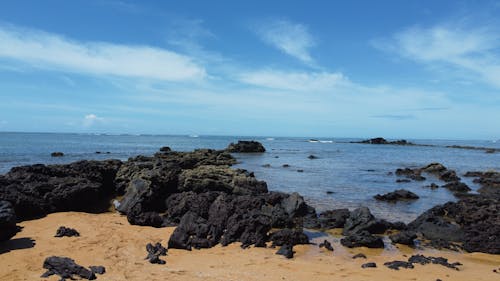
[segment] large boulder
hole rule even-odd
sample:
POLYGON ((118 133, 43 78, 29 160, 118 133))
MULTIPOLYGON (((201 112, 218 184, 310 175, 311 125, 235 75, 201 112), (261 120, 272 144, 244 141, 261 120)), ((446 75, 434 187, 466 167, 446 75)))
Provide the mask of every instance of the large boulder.
POLYGON ((347 209, 337 209, 333 210, 329 210, 324 212, 319 215, 319 223, 321 224, 321 228, 325 229, 342 228, 343 228, 347 219, 350 215, 350 211, 347 209))
POLYGON ((7 201, 0 201, 0 241, 4 241, 9 239, 17 233, 18 229, 16 225, 16 217, 14 209, 11 203, 7 201))
POLYGON ((383 233, 391 226, 388 222, 381 220, 375 218, 367 207, 361 207, 351 212, 349 217, 346 220, 342 234, 347 236, 348 235, 352 235, 358 233, 362 231, 366 231, 372 234, 378 234, 383 233))
POLYGON ((264 147, 260 142, 254 141, 241 141, 241 140, 236 143, 231 143, 226 149, 226 151, 233 153, 261 153, 266 151, 264 147))
POLYGON ((384 248, 384 244, 381 238, 377 236, 375 236, 371 234, 367 231, 361 231, 356 233, 355 233, 341 239, 341 244, 346 247, 352 248, 357 247, 380 248, 384 248))
POLYGON ((6 175, 0 178, 0 200, 11 201, 18 219, 22 220, 39 217, 52 212, 71 211, 101 212, 108 209, 110 197, 114 195, 115 190, 114 183, 114 178, 121 164, 120 160, 109 160, 105 161, 81 161, 63 165, 36 165, 16 167, 11 169, 6 175))

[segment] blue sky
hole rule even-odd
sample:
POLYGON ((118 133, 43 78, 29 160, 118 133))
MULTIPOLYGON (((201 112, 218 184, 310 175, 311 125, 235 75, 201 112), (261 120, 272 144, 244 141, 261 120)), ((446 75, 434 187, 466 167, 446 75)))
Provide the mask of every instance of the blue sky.
POLYGON ((288 136, 370 137, 375 136, 416 138, 499 139, 500 132, 500 1, 211 1, 128 1, 124 0, 44 1, 0 1, 0 131, 74 132, 288 136))

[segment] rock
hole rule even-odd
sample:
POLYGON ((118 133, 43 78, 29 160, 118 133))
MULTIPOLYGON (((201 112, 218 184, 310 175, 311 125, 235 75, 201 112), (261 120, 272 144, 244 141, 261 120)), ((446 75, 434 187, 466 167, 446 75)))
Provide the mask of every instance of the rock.
POLYGON ((380 234, 385 232, 390 226, 384 221, 375 219, 375 218, 371 213, 369 209, 365 207, 361 207, 351 212, 349 217, 346 220, 342 234, 348 236, 365 230, 372 234, 380 234))
POLYGON ((353 259, 362 258, 366 259, 367 258, 366 255, 362 253, 359 253, 355 255, 351 258, 353 259))
POLYGON ((179 224, 170 237, 168 244, 168 248, 181 249, 191 250, 193 247, 198 249, 203 248, 208 248, 216 244, 219 241, 210 240, 208 237, 209 227, 205 219, 192 212, 187 212, 182 218, 179 224))
POLYGON ((407 183, 412 181, 408 179, 407 179, 397 179, 396 182, 399 183, 407 183))
POLYGON ((51 157, 63 157, 64 155, 64 153, 62 152, 52 152, 51 155, 51 157))
POLYGON ((440 174, 439 178, 444 181, 447 182, 456 182, 460 181, 460 178, 457 176, 455 171, 449 170, 445 172, 440 174))
POLYGON ((404 189, 399 189, 394 191, 383 195, 378 194, 373 197, 377 200, 384 201, 391 201, 391 202, 403 200, 414 200, 419 199, 419 196, 414 193, 404 189))
POLYGON ((260 167, 269 168, 271 168, 271 165, 269 164, 264 164, 260 167))
POLYGON ((449 190, 453 192, 467 192, 471 190, 465 183, 457 181, 453 181, 455 182, 450 182, 442 186, 443 188, 447 188, 449 190))
POLYGON ((377 267, 376 263, 372 262, 368 262, 370 263, 361 264, 363 265, 360 267, 365 268, 375 268, 377 267))
POLYGON ((146 258, 150 263, 155 264, 163 264, 167 263, 164 260, 160 259, 160 256, 166 256, 168 250, 161 245, 159 242, 154 245, 150 243, 149 242, 146 246, 146 251, 147 249, 148 254, 146 258))
POLYGON ((325 229, 342 228, 343 228, 347 219, 350 215, 350 211, 347 209, 338 209, 334 210, 329 210, 324 212, 320 214, 318 220, 321 225, 321 228, 325 229))
POLYGON ((284 245, 280 247, 280 249, 275 253, 278 255, 282 255, 289 259, 293 258, 295 252, 293 250, 293 246, 291 245, 284 245))
POLYGON ((16 225, 16 215, 13 207, 11 203, 7 201, 0 201, 0 241, 8 240, 12 237, 18 232, 18 228, 16 225))
POLYGON ((351 248, 356 247, 380 248, 384 248, 384 244, 381 238, 370 234, 368 231, 361 231, 354 234, 352 234, 346 237, 341 239, 341 243, 343 246, 351 248))
POLYGON ((237 144, 231 143, 225 150, 231 153, 261 153, 266 151, 264 147, 260 142, 254 141, 243 141, 239 140, 237 144))
POLYGON ((421 175, 421 169, 415 169, 406 168, 402 169, 397 169, 395 172, 396 175, 400 176, 404 176, 410 179, 418 181, 422 181, 426 179, 426 178, 421 175))
POLYGON ((388 262, 384 263, 385 266, 391 269, 398 270, 402 267, 403 268, 408 268, 413 269, 414 267, 412 263, 403 261, 391 261, 393 262, 388 262))
POLYGON ((403 145, 414 145, 414 144, 405 140, 388 141, 385 139, 381 137, 376 137, 378 138, 374 138, 366 140, 365 140, 358 142, 352 142, 355 143, 374 144, 384 144, 403 145))
POLYGON ((457 270, 459 270, 460 269, 456 266, 462 265, 461 263, 457 262, 450 264, 446 258, 440 257, 428 257, 421 255, 412 255, 407 261, 413 264, 416 263, 423 265, 431 263, 433 264, 437 264, 450 268, 457 270))
POLYGON ((0 178, 0 200, 5 200, 11 202, 19 220, 23 220, 37 218, 53 212, 73 211, 92 212, 102 212, 108 210, 111 197, 115 194, 114 178, 121 164, 119 160, 108 160, 104 161, 81 161, 63 165, 43 165, 39 164, 12 168, 7 174, 0 178))
POLYGON ((53 237, 65 237, 63 236, 69 237, 80 236, 79 232, 76 230, 71 228, 67 228, 63 226, 62 226, 58 228, 55 236, 53 237))
POLYGON ((311 160, 319 158, 316 156, 311 154, 311 155, 308 156, 308 159, 312 159, 311 160))
POLYGON ((301 173, 305 171, 301 169, 299 169, 298 168, 297 172, 301 173))
POLYGON ((432 189, 436 189, 440 187, 436 184, 434 183, 432 183, 429 185, 424 186, 424 187, 432 189))
POLYGON ((287 168, 291 166, 288 164, 283 164, 282 166, 283 168, 287 168))
POLYGON ((161 147, 160 150, 162 152, 170 152, 171 150, 171 148, 167 146, 163 146, 165 147, 161 147))
POLYGON ((438 175, 447 171, 447 168, 443 165, 439 163, 431 163, 426 166, 422 167, 421 170, 428 173, 438 175))
POLYGON ((403 231, 396 234, 392 235, 389 236, 390 240, 394 243, 402 244, 412 246, 414 245, 414 241, 417 237, 416 233, 412 231, 403 231))
POLYGON ((323 242, 319 244, 319 248, 323 248, 323 247, 328 250, 333 252, 334 250, 334 249, 330 242, 326 240, 323 241, 323 242))
POLYGON ((95 274, 99 274, 101 275, 105 273, 106 271, 105 267, 103 266, 90 266, 89 269, 95 274))
POLYGON ((309 244, 309 238, 304 234, 302 230, 296 229, 283 229, 278 231, 271 234, 270 235, 270 239, 272 242, 272 246, 292 245, 303 244, 309 244))
POLYGON ((66 257, 61 257, 53 256, 45 259, 42 267, 48 270, 40 277, 46 278, 52 275, 57 275, 61 277, 61 280, 71 279, 73 280, 75 275, 83 279, 93 280, 96 279, 94 272, 80 265, 76 264, 74 260, 66 257))

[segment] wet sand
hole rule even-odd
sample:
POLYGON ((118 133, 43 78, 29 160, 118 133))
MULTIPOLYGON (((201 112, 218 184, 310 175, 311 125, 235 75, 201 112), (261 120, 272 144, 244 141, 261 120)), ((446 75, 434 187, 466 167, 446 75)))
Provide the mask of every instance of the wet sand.
MULTIPOLYGON (((493 272, 494 268, 500 272, 500 256, 477 253, 457 253, 448 251, 426 250, 422 251, 409 248, 398 248, 391 246, 383 250, 376 250, 363 248, 349 249, 342 247, 334 236, 326 238, 332 242, 335 249, 334 253, 323 250, 314 245, 304 245, 293 247, 297 252, 294 259, 288 260, 282 256, 275 255, 276 249, 260 248, 241 249, 237 243, 225 247, 217 246, 211 249, 187 251, 171 249, 163 259, 167 261, 166 265, 151 264, 145 259, 146 255, 145 244, 152 242, 160 242, 165 246, 174 228, 155 228, 129 225, 125 217, 115 213, 93 214, 68 212, 51 214, 44 218, 20 223, 24 229, 9 241, 0 243, 0 280, 60 280, 56 275, 46 279, 39 276, 46 271, 41 267, 45 258, 52 255, 69 257, 82 266, 101 265, 106 266, 106 274, 97 276, 97 280, 274 280, 433 280, 500 280, 500 273, 493 272), (415 265, 414 269, 391 270, 383 266, 384 261, 405 260, 410 256, 418 253, 430 256, 443 256, 451 262, 459 262, 463 264, 458 271, 438 265, 415 265), (53 238, 57 229, 61 225, 77 229, 81 233, 80 237, 53 238), (362 269, 361 265, 367 262, 377 262, 377 268, 362 269), (357 253, 365 253, 368 259, 354 259, 350 257, 357 253)), ((325 237, 317 237, 312 241, 323 241, 325 237)))

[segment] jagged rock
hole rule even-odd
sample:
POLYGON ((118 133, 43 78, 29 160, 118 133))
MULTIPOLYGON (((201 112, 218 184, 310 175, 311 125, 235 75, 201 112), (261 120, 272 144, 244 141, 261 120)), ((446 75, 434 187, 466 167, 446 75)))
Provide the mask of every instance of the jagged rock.
POLYGON ((438 175, 448 170, 447 169, 444 165, 443 165, 439 163, 431 163, 426 166, 422 167, 421 170, 428 173, 438 175))
POLYGON ((375 268, 377 267, 376 263, 372 262, 368 262, 370 263, 361 264, 363 265, 360 267, 365 268, 375 268))
POLYGON ((375 144, 384 144, 403 145, 413 145, 413 143, 409 142, 408 141, 403 139, 401 140, 392 141, 388 141, 385 139, 381 137, 376 137, 378 138, 374 138, 366 140, 365 140, 358 142, 353 142, 351 143, 356 143, 375 144))
POLYGON ((413 269, 414 267, 412 263, 404 261, 391 261, 393 262, 388 262, 384 263, 385 266, 391 269, 398 270, 402 267, 403 268, 408 268, 413 269))
POLYGON ((239 140, 237 144, 231 143, 226 149, 226 151, 233 153, 252 153, 256 152, 261 153, 266 151, 264 147, 260 142, 254 141, 243 141, 239 140))
POLYGON ((426 179, 426 178, 421 175, 421 170, 419 169, 415 169, 405 168, 403 169, 397 169, 395 172, 396 175, 400 176, 404 176, 410 179, 418 181, 422 181, 426 179))
POLYGON ((121 164, 120 160, 108 160, 104 161, 81 161, 63 165, 43 165, 39 164, 12 168, 7 174, 0 178, 0 200, 5 200, 11 202, 19 220, 25 220, 40 217, 49 213, 67 211, 101 212, 109 209, 109 198, 115 193, 114 180, 117 171, 121 164))
POLYGON ((52 152, 51 155, 51 157, 60 157, 64 156, 64 153, 62 152, 52 152))
POLYGON ((384 244, 381 238, 370 234, 368 231, 362 231, 355 233, 341 239, 341 244, 346 247, 352 248, 354 247, 358 247, 379 248, 383 248, 384 244))
POLYGON ((323 241, 323 242, 319 244, 319 248, 323 248, 323 247, 328 250, 333 252, 334 250, 334 249, 330 242, 326 240, 323 241))
POLYGON ((11 203, 7 201, 0 201, 0 241, 8 240, 15 235, 18 231, 16 224, 16 215, 13 207, 11 203))
POLYGON ((272 242, 272 246, 280 246, 288 244, 289 245, 305 244, 309 244, 309 238, 304 234, 302 230, 298 229, 283 229, 278 231, 271 234, 270 235, 270 239, 272 242))
POLYGON ((448 170, 440 174, 439 178, 444 181, 447 182, 456 182, 460 181, 460 179, 456 174, 456 172, 452 170, 448 170))
POLYGON ((316 156, 311 154, 311 155, 308 156, 308 159, 312 159, 311 160, 319 158, 316 156))
POLYGON ((209 227, 206 220, 193 212, 187 212, 182 218, 179 224, 170 237, 168 244, 168 248, 182 249, 191 250, 193 247, 198 249, 203 248, 208 248, 218 243, 217 242, 208 238, 209 227))
POLYGON ((384 201, 389 201, 410 200, 414 200, 419 199, 419 196, 414 193, 404 189, 399 189, 394 191, 383 195, 378 194, 373 197, 377 200, 384 201))
POLYGON ((408 262, 414 264, 414 263, 418 263, 422 265, 429 264, 429 263, 443 265, 443 266, 457 270, 459 270, 460 269, 456 266, 462 265, 462 264, 458 262, 452 263, 450 264, 446 258, 440 257, 428 257, 421 255, 412 255, 408 260, 408 262))
POLYGON ((379 234, 385 232, 389 227, 388 223, 382 220, 377 220, 371 213, 369 209, 365 207, 361 207, 351 212, 349 217, 346 220, 342 234, 348 236, 365 230, 372 234, 379 234))
POLYGON ((275 253, 278 255, 282 255, 289 259, 293 258, 295 252, 293 250, 293 246, 291 245, 282 245, 278 251, 275 253))
POLYGON ((329 210, 324 212, 320 214, 318 220, 321 225, 321 228, 326 229, 339 228, 343 228, 347 219, 350 215, 350 211, 347 209, 338 209, 334 210, 329 210))
POLYGON ((194 212, 198 215, 204 218, 208 218, 210 208, 212 204, 223 192, 211 191, 201 193, 197 193, 190 191, 186 192, 177 193, 170 195, 166 200, 166 216, 168 217, 168 221, 174 224, 178 224, 183 216, 189 211, 194 212))
POLYGON ((161 147, 160 150, 162 152, 170 152, 171 150, 171 148, 167 146, 163 146, 165 147, 161 147))
POLYGON ((52 275, 57 275, 61 277, 61 280, 65 280, 68 278, 73 280, 75 276, 85 279, 92 280, 96 279, 94 272, 80 265, 76 264, 74 260, 66 257, 61 257, 53 256, 45 259, 42 267, 48 270, 40 277, 46 278, 52 275))
POLYGON ((58 228, 55 236, 53 237, 65 237, 63 236, 69 237, 80 236, 79 232, 76 230, 71 228, 67 228, 63 226, 62 226, 58 228))
POLYGON ((149 242, 146 246, 146 251, 147 249, 148 254, 146 258, 150 263, 155 264, 163 264, 167 263, 164 260, 160 259, 160 256, 166 256, 168 250, 161 245, 159 242, 154 245, 150 243, 149 242))
POLYGON ((414 241, 417 237, 416 233, 412 231, 403 231, 396 234, 392 235, 389 236, 390 240, 394 243, 402 244, 411 246, 414 245, 414 241))

